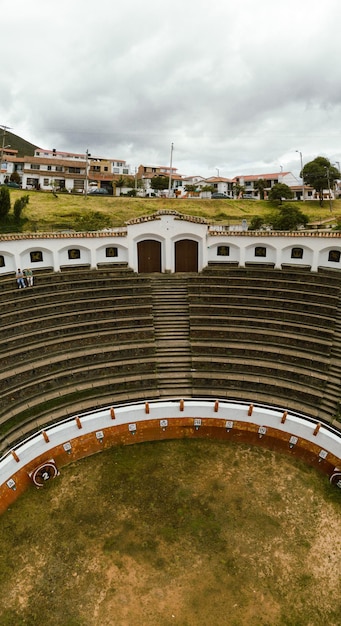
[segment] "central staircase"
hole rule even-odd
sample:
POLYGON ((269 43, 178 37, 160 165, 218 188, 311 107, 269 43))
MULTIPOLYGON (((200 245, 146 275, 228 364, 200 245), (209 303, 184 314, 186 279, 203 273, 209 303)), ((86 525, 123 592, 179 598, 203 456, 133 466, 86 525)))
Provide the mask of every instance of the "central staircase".
POLYGON ((152 306, 154 322, 156 349, 157 377, 160 397, 187 397, 192 395, 192 379, 191 374, 192 362, 189 332, 190 330, 189 317, 188 289, 186 276, 179 274, 152 274, 151 279, 152 306))

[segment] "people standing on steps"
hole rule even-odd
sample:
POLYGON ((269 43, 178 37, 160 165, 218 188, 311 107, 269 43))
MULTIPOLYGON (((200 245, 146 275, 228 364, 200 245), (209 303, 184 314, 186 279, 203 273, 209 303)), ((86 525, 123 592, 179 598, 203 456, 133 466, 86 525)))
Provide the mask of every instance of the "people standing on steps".
POLYGON ((24 274, 27 284, 28 287, 33 287, 33 274, 32 269, 28 268, 26 269, 24 269, 24 274))
POLYGON ((19 267, 16 274, 16 279, 19 289, 21 288, 25 288, 26 286, 26 284, 24 278, 24 274, 19 267))

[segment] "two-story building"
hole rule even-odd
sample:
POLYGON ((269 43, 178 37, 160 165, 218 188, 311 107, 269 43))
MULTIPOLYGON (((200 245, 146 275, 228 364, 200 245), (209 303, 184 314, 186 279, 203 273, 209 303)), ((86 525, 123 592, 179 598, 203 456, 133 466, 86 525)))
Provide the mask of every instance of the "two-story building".
POLYGON ((137 170, 136 176, 142 183, 143 195, 151 196, 154 192, 151 182, 154 177, 161 176, 167 177, 167 186, 156 195, 166 194, 168 191, 168 180, 171 179, 171 195, 178 195, 178 192, 182 187, 183 176, 177 173, 177 168, 169 166, 158 166, 140 165, 137 170))
POLYGON ((232 182, 234 186, 238 186, 243 188, 242 194, 244 198, 249 198, 260 199, 261 195, 257 185, 259 180, 265 181, 264 193, 266 198, 268 193, 274 185, 280 183, 285 184, 290 187, 295 187, 299 190, 302 190, 302 185, 298 179, 290 172, 281 171, 281 172, 250 175, 239 175, 235 177, 232 182))
POLYGON ((129 174, 129 165, 123 160, 92 157, 89 153, 81 154, 51 150, 45 150, 37 148, 32 156, 18 157, 13 154, 14 151, 3 152, 6 157, 6 172, 9 176, 14 170, 20 175, 22 188, 49 191, 57 190, 62 191, 83 193, 95 187, 106 187, 110 193, 113 189, 113 182, 122 176, 129 174))

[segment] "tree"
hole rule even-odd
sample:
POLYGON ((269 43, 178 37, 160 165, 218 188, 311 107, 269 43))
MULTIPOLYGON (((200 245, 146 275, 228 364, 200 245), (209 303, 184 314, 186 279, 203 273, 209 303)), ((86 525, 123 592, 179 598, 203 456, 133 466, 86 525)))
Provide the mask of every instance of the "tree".
POLYGON ((303 213, 299 208, 291 204, 285 204, 281 205, 268 216, 266 220, 267 223, 270 223, 275 230, 297 230, 298 227, 303 226, 307 224, 309 220, 308 216, 303 213))
POLYGON ((20 223, 22 212, 25 207, 29 202, 29 196, 28 194, 26 195, 21 197, 16 200, 13 207, 14 219, 16 223, 20 223))
POLYGON ((254 189, 258 191, 259 193, 260 199, 264 200, 264 192, 268 185, 267 184, 266 180, 262 179, 259 179, 254 182, 254 189))
POLYGON ((278 204, 281 204, 283 199, 289 199, 293 198, 294 195, 292 190, 291 190, 289 186, 283 183, 275 183, 269 192, 268 197, 268 198, 271 202, 276 201, 280 203, 278 204))
POLYGON ((1 186, 0 189, 0 219, 5 219, 8 215, 9 212, 11 208, 11 204, 10 195, 9 189, 5 186, 1 186))
POLYGON ((120 190, 120 196, 121 194, 121 189, 126 185, 126 181, 124 177, 122 176, 120 176, 118 180, 113 181, 114 185, 115 183, 115 188, 119 188, 120 190))
POLYGON ((260 230, 263 226, 265 222, 264 217, 259 216, 255 215, 256 216, 253 216, 250 222, 249 229, 250 230, 260 230))
POLYGON ((161 175, 157 175, 159 176, 154 176, 151 180, 150 184, 152 189, 156 191, 162 191, 168 189, 169 183, 169 177, 161 175))
POLYGON ((308 162, 303 168, 300 175, 305 184, 309 185, 317 191, 319 197, 320 207, 323 203, 323 190, 334 188, 334 183, 340 176, 338 169, 332 165, 327 158, 319 156, 312 161, 308 162))
POLYGON ((245 186, 241 185, 238 183, 236 183, 233 187, 233 192, 236 197, 237 195, 237 199, 241 199, 242 198, 245 191, 245 186))
POLYGON ((14 182, 18 184, 22 183, 21 182, 21 180, 20 176, 17 171, 14 171, 10 176, 10 182, 14 182))
POLYGON ((80 231, 94 231, 103 229, 111 226, 111 221, 110 217, 98 211, 89 210, 77 216, 75 220, 75 228, 80 231))

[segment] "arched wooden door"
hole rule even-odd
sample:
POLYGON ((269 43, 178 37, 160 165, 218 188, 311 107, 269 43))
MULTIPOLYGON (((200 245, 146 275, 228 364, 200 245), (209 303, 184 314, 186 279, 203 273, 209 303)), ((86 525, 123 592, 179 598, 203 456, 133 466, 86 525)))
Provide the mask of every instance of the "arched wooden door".
POLYGON ((154 240, 144 240, 137 243, 138 257, 138 273, 144 273, 161 272, 161 242, 154 240))
POLYGON ((198 242, 193 240, 187 239, 176 241, 175 246, 175 272, 198 272, 198 242))

